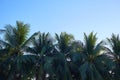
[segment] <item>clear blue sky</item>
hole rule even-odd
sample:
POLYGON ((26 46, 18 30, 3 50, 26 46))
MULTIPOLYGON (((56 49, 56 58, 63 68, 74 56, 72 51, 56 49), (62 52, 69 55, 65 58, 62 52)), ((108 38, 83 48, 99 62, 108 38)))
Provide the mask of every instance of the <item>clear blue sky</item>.
POLYGON ((15 25, 16 20, 22 21, 25 23, 29 23, 31 26, 31 30, 30 34, 31 34, 37 31, 45 32, 49 32, 53 35, 55 33, 59 33, 65 31, 74 35, 76 39, 78 39, 82 40, 83 38, 83 33, 89 33, 92 31, 97 32, 97 37, 98 35, 99 39, 104 39, 107 37, 111 37, 109 36, 113 33, 119 34, 120 30, 120 0, 0 0, 0 28, 5 28, 3 27, 7 24, 15 25))

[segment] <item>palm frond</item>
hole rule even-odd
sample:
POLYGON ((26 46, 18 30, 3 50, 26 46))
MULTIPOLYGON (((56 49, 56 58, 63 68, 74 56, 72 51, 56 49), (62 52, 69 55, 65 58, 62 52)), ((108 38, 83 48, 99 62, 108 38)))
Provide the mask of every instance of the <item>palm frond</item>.
POLYGON ((22 48, 27 45, 31 42, 33 38, 39 34, 39 32, 37 32, 35 33, 22 44, 21 47, 22 48))
MULTIPOLYGON (((104 51, 105 49, 104 45, 106 44, 102 41, 96 45, 96 47, 94 49, 93 54, 97 56, 101 54, 101 51, 104 51)), ((103 52, 102 53, 103 53, 103 52)))
POLYGON ((16 39, 19 39, 19 44, 22 44, 27 38, 29 31, 29 27, 31 27, 27 24, 25 24, 19 21, 17 21, 16 24, 17 25, 16 29, 18 38, 16 39))
POLYGON ((63 31, 60 35, 56 34, 56 37, 55 37, 58 43, 57 45, 56 43, 56 46, 60 52, 65 53, 65 54, 69 52, 68 51, 70 50, 70 45, 74 39, 74 37, 70 34, 68 34, 64 32, 63 31))
POLYGON ((108 37, 107 39, 110 44, 112 48, 113 52, 114 53, 118 55, 120 55, 120 40, 119 35, 112 34, 112 37, 109 39, 108 37))
POLYGON ((97 38, 96 39, 96 34, 92 34, 94 33, 92 32, 87 36, 84 32, 84 37, 86 49, 88 54, 92 54, 93 52, 93 50, 96 44, 97 38))

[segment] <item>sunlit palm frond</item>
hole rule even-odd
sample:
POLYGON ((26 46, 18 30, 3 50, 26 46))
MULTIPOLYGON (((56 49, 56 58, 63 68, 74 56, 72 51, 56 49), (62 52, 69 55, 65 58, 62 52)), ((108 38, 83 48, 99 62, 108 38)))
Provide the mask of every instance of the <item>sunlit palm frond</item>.
POLYGON ((19 41, 19 44, 22 44, 27 38, 29 32, 29 28, 30 28, 29 24, 25 24, 21 22, 17 21, 16 23, 17 27, 16 29, 19 41))
POLYGON ((27 24, 25 24, 19 21, 16 22, 16 27, 14 27, 11 25, 6 25, 5 28, 6 29, 5 32, 5 39, 10 45, 14 47, 19 46, 25 42, 27 38, 29 30, 29 25, 27 24))

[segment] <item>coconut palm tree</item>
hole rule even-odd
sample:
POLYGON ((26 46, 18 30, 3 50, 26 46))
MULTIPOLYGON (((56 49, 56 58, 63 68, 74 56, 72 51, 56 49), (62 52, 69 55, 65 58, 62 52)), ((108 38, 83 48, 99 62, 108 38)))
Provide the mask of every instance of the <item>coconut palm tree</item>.
POLYGON ((109 50, 109 52, 112 56, 113 61, 114 65, 110 66, 114 68, 111 70, 111 74, 112 74, 115 80, 120 80, 120 40, 119 35, 112 34, 111 38, 107 38, 108 42, 109 42, 110 46, 112 49, 113 50, 109 50))
POLYGON ((27 37, 29 30, 29 25, 27 24, 25 24, 21 22, 17 21, 16 23, 16 27, 14 27, 11 25, 9 25, 5 26, 5 31, 4 40, 0 40, 0 44, 4 47, 1 49, 0 50, 0 54, 3 54, 4 51, 4 55, 2 55, 2 58, 0 58, 3 62, 2 61, 1 65, 5 65, 7 68, 8 71, 5 72, 6 75, 7 73, 6 78, 9 80, 21 80, 21 79, 26 77, 28 76, 28 72, 32 71, 30 70, 30 66, 28 69, 27 67, 32 65, 34 63, 32 63, 35 59, 34 60, 34 56, 30 55, 25 55, 25 51, 23 50, 27 47, 25 46, 28 45, 32 38, 38 34, 39 33, 35 33, 29 38, 27 38, 27 37), (6 65, 5 64, 6 62, 6 65))
MULTIPOLYGON (((104 64, 105 62, 103 57, 100 57, 103 55, 104 51, 103 41, 102 41, 97 44, 96 41, 97 41, 96 34, 92 34, 94 33, 92 32, 87 36, 84 32, 84 41, 85 41, 83 45, 83 52, 81 52, 81 55, 84 55, 82 59, 82 64, 78 65, 80 66, 79 69, 81 77, 81 80, 107 80, 105 79, 106 75, 105 77, 102 76, 102 72, 100 72, 100 67, 97 65, 99 64, 98 61, 99 61, 98 59, 99 57, 102 58, 100 62, 103 62, 102 61, 102 59, 104 64)), ((100 64, 102 65, 100 66, 105 66, 101 63, 100 64)), ((101 68, 105 69, 105 67, 102 67, 101 68)))
POLYGON ((49 33, 45 34, 47 33, 39 33, 39 35, 38 36, 33 38, 32 41, 32 47, 29 47, 25 50, 28 52, 32 53, 32 54, 37 56, 37 61, 35 67, 35 76, 36 80, 45 80, 46 78, 46 74, 49 73, 50 73, 51 69, 49 69, 51 68, 47 69, 50 64, 51 60, 50 56, 54 55, 53 54, 54 47, 53 44, 53 40, 49 33))
MULTIPOLYGON (((74 40, 74 39, 73 35, 69 34, 65 33, 67 32, 62 32, 60 35, 56 34, 55 35, 56 41, 57 39, 57 44, 55 46, 58 52, 59 53, 65 57, 60 58, 63 59, 61 58, 65 59, 65 62, 63 62, 65 65, 65 67, 62 67, 65 69, 63 70, 67 72, 65 73, 64 71, 65 74, 63 75, 66 75, 66 79, 64 80, 68 80, 72 79, 72 75, 70 69, 70 64, 71 66, 70 61, 70 54, 73 50, 72 43, 74 40)), ((62 72, 62 74, 63 74, 63 73, 62 72)))

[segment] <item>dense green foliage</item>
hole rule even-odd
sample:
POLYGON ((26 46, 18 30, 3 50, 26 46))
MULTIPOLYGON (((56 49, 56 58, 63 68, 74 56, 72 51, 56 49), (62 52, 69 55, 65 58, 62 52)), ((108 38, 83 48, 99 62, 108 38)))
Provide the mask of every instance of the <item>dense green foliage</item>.
POLYGON ((53 37, 48 33, 44 33, 36 32, 28 38, 29 29, 29 25, 22 22, 17 21, 15 27, 11 25, 7 25, 4 29, 0 29, 0 36, 1 34, 0 43, 0 80, 120 80, 120 40, 119 35, 112 34, 111 38, 107 38, 106 41, 103 41, 97 42, 97 37, 95 36, 97 35, 92 32, 88 35, 84 33, 84 42, 83 42, 79 40, 75 40, 73 35, 71 34, 67 34, 65 31, 60 34, 55 33, 55 37, 53 37), (108 46, 110 47, 105 47, 108 46))

